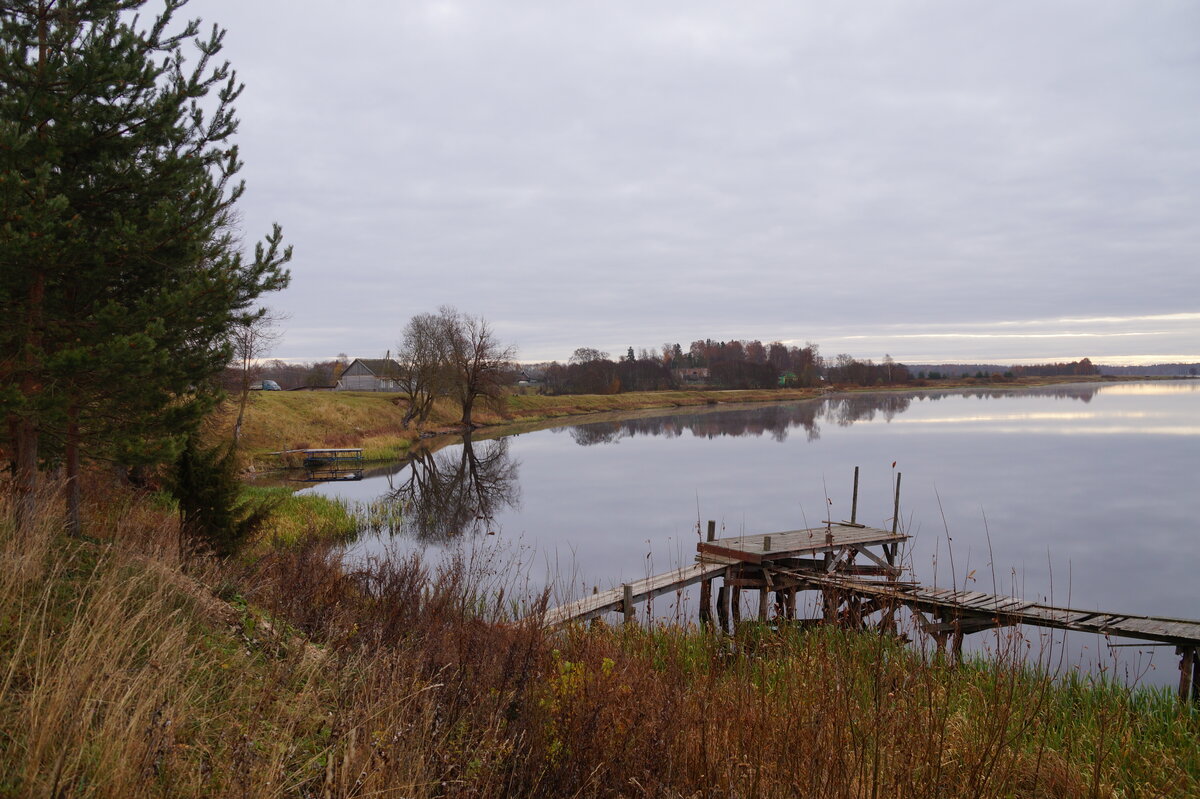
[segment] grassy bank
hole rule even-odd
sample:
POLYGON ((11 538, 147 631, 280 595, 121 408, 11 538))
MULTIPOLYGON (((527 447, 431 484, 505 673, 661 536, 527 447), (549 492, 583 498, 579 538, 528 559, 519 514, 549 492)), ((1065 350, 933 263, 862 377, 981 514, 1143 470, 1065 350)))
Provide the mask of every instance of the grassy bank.
MULTIPOLYGON (((406 428, 402 425, 406 405, 398 394, 364 392, 256 392, 251 395, 244 423, 241 447, 253 468, 270 468, 279 462, 265 453, 314 447, 362 447, 367 460, 387 460, 403 456, 425 436, 456 431, 461 411, 451 400, 438 400, 427 424, 406 428)), ((500 411, 478 406, 474 415, 476 423, 487 427, 534 422, 593 413, 631 411, 644 409, 704 406, 721 403, 785 401, 819 396, 820 390, 736 391, 698 391, 641 392, 624 394, 551 396, 514 394, 506 397, 500 411)), ((231 438, 236 411, 231 404, 215 417, 210 433, 213 438, 231 438)))
POLYGON ((1058 684, 1003 657, 954 668, 892 638, 830 629, 772 631, 750 624, 731 639, 684 627, 576 628, 557 633, 510 623, 512 564, 426 566, 416 560, 377 563, 351 576, 319 545, 294 546, 223 564, 192 561, 185 570, 173 555, 174 515, 145 497, 112 496, 104 540, 67 539, 59 519, 47 512, 33 534, 18 536, 6 520, 0 528, 0 796, 404 796, 1075 797, 1200 795, 1200 714, 1163 693, 1136 692, 1079 678, 1058 684))
MULTIPOLYGON (((251 395, 245 419, 242 446, 249 468, 274 468, 280 461, 265 453, 313 447, 362 447, 367 460, 390 460, 403 456, 426 436, 455 431, 461 411, 451 400, 438 400, 429 421, 421 427, 403 427, 405 404, 397 394, 361 392, 256 392, 251 395)), ((813 398, 829 392, 825 389, 783 389, 775 390, 696 390, 630 393, 607 395, 561 395, 514 394, 506 397, 500 411, 478 406, 474 421, 488 427, 529 424, 589 414, 708 406, 720 404, 775 402, 813 398)), ((1067 382, 1066 378, 1031 378, 995 383, 980 379, 943 380, 926 386, 898 386, 889 390, 899 391, 980 388, 1008 390, 1067 382)), ((211 432, 212 438, 231 438, 236 409, 230 406, 216 416, 211 432)), ((1070 382, 1099 381, 1103 378, 1074 378, 1070 382)), ((869 390, 838 386, 838 390, 869 390)))

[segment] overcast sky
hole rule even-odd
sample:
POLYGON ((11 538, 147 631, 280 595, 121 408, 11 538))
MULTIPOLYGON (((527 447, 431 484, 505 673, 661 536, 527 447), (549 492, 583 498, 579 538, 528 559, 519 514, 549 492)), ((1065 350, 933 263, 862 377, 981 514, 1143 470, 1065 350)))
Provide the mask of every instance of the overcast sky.
POLYGON ((1200 2, 1177 2, 963 2, 634 2, 194 0, 183 10, 228 29, 225 52, 247 87, 238 105, 247 192, 241 207, 248 244, 279 221, 295 250, 292 287, 268 302, 291 317, 276 357, 384 356, 410 316, 448 304, 487 318, 523 360, 561 359, 581 345, 614 352, 709 337, 816 342, 822 351, 911 362, 1091 359, 1109 363, 1200 358, 1200 2))

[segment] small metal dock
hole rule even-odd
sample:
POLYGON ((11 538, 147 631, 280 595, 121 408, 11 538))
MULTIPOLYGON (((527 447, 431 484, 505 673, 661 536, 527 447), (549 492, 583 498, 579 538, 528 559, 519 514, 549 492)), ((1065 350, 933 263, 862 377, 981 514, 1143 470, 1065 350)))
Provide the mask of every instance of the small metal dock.
POLYGON ((309 449, 304 451, 303 465, 306 472, 306 479, 310 481, 328 481, 361 480, 363 475, 363 457, 361 448, 333 448, 329 449, 309 449))
POLYGON ((359 448, 317 448, 315 449, 298 449, 273 452, 268 454, 284 457, 291 455, 301 455, 306 482, 349 481, 361 480, 363 476, 363 450, 359 448))

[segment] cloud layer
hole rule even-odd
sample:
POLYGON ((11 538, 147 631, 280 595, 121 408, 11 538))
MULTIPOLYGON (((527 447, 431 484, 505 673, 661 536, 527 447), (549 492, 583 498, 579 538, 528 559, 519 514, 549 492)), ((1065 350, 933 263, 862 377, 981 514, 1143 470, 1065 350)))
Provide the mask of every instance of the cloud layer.
POLYGON ((279 356, 383 355, 409 316, 448 303, 489 318, 525 359, 564 358, 578 345, 615 351, 709 336, 816 341, 826 350, 912 361, 1178 356, 1199 360, 1200 148, 1200 6, 1191 3, 1019 2, 881 2, 842 4, 661 2, 348 2, 338 7, 295 0, 193 0, 185 10, 229 29, 226 52, 248 86, 240 104, 248 192, 243 208, 248 238, 280 220, 297 251, 293 286, 275 304, 292 315, 279 356))

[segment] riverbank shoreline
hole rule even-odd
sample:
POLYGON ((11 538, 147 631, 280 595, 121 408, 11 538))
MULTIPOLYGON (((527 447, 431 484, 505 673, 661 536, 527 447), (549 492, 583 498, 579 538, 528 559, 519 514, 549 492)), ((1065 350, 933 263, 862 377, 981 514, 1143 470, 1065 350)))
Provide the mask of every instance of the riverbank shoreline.
MULTIPOLYGON (((467 432, 457 423, 458 409, 449 400, 439 400, 426 424, 404 426, 405 404, 400 394, 380 392, 259 392, 252 395, 247 410, 240 447, 244 471, 250 475, 294 465, 272 453, 318 447, 358 447, 364 450, 364 461, 378 463, 400 459, 416 451, 441 448, 467 432)), ((590 421, 611 421, 657 415, 677 409, 691 412, 708 407, 727 409, 738 406, 793 402, 846 394, 923 392, 968 390, 1009 391, 1061 385, 1130 382, 1147 378, 1061 376, 995 381, 972 378, 938 381, 924 381, 892 386, 827 386, 799 389, 742 390, 702 389, 598 395, 509 394, 502 409, 480 408, 475 415, 477 423, 470 431, 474 437, 488 439, 590 421)), ((214 417, 209 436, 219 439, 230 436, 236 412, 229 406, 214 417)))

